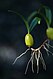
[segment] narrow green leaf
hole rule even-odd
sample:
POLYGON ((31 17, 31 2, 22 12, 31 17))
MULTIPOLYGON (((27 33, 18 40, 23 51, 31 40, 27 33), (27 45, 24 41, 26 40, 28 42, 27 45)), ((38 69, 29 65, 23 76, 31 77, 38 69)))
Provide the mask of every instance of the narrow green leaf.
POLYGON ((50 27, 47 17, 42 13, 40 11, 39 15, 43 17, 47 25, 47 27, 50 27))
POLYGON ((7 11, 12 12, 16 14, 21 17, 24 22, 27 29, 28 33, 30 32, 29 29, 29 25, 27 21, 22 15, 17 12, 16 12, 9 10, 7 11))
POLYGON ((36 11, 32 13, 31 13, 27 20, 29 23, 33 17, 37 14, 37 11, 36 11))
POLYGON ((32 31, 34 27, 39 23, 37 22, 42 20, 38 17, 35 17, 32 21, 30 25, 30 33, 32 31))
POLYGON ((46 16, 48 20, 49 26, 51 24, 52 18, 52 14, 50 8, 49 8, 45 6, 44 5, 46 16))

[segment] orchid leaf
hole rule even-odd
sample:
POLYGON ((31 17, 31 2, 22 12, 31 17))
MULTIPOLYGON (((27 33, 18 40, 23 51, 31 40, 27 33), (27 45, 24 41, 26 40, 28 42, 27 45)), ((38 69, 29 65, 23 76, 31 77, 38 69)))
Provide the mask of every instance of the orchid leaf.
POLYGON ((52 20, 52 15, 51 11, 49 7, 43 6, 45 9, 46 17, 48 21, 49 26, 50 25, 52 20))
POLYGON ((38 24, 39 20, 40 21, 42 20, 38 17, 35 17, 32 21, 30 25, 30 33, 32 31, 34 27, 38 24))
POLYGON ((27 21, 20 13, 9 10, 8 11, 16 14, 21 17, 24 22, 28 32, 29 32, 29 25, 27 21))
POLYGON ((32 13, 31 13, 28 18, 27 21, 30 22, 33 17, 37 14, 37 11, 36 11, 32 13))

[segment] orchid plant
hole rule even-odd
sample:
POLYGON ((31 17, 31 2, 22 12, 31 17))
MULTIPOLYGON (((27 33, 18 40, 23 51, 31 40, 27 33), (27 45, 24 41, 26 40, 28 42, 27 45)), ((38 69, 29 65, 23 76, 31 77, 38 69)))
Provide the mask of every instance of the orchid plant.
POLYGON ((27 20, 20 14, 10 10, 8 11, 11 12, 18 14, 17 15, 21 17, 24 22, 27 29, 27 34, 25 36, 25 43, 28 48, 29 49, 26 49, 24 53, 23 53, 19 56, 17 57, 13 63, 13 66, 16 62, 16 61, 29 51, 31 51, 31 56, 28 62, 26 67, 25 74, 27 73, 28 68, 30 61, 32 65, 32 71, 34 74, 34 67, 33 66, 34 62, 34 58, 36 60, 37 70, 37 74, 39 71, 39 62, 40 60, 43 66, 43 69, 47 70, 46 69, 46 65, 42 54, 41 49, 44 49, 48 56, 49 56, 49 54, 53 55, 53 54, 49 49, 49 47, 53 48, 53 46, 50 45, 50 40, 53 40, 53 28, 51 26, 52 18, 52 14, 50 8, 46 6, 41 6, 40 10, 39 8, 38 11, 35 11, 32 13, 30 15, 27 19, 27 20), (47 39, 45 39, 45 41, 37 48, 32 48, 32 47, 34 43, 34 39, 32 35, 31 34, 31 33, 36 25, 41 23, 41 19, 43 18, 40 18, 43 17, 47 25, 46 33, 47 37, 47 39), (45 12, 46 13, 41 12, 42 8, 45 12), (37 14, 41 16, 41 17, 38 16, 37 15, 37 14), (30 23, 30 24, 29 25, 29 23, 30 23))

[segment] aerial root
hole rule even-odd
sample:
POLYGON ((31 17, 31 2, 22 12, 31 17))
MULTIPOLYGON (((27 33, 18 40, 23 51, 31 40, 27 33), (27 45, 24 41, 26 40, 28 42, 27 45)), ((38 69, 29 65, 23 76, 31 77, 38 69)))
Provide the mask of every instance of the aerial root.
POLYGON ((26 51, 19 56, 17 57, 16 58, 13 63, 13 66, 15 64, 17 60, 25 54, 26 54, 29 49, 30 51, 29 47, 26 51))
POLYGON ((53 54, 49 49, 49 47, 53 48, 53 46, 51 46, 49 40, 48 39, 46 40, 41 44, 43 45, 39 45, 41 46, 35 49, 33 48, 28 48, 26 51, 16 58, 14 62, 13 61, 13 65, 16 63, 17 59, 18 59, 23 56, 23 55, 27 53, 27 51, 31 50, 31 56, 28 62, 26 67, 25 74, 26 74, 30 63, 31 61, 32 67, 32 71, 34 74, 34 67, 33 66, 34 62, 34 58, 36 59, 37 71, 38 74, 39 70, 39 62, 40 60, 43 66, 43 69, 47 70, 46 69, 46 65, 42 54, 41 49, 42 47, 46 52, 49 57, 49 54, 53 55, 53 54))
POLYGON ((51 55, 53 55, 53 53, 48 49, 44 46, 42 47, 46 50, 48 57, 50 52, 51 55), (48 54, 48 52, 49 52, 49 53, 48 54))
POLYGON ((32 59, 34 55, 34 51, 33 53, 27 64, 27 65, 25 72, 26 75, 28 68, 29 64, 32 59))

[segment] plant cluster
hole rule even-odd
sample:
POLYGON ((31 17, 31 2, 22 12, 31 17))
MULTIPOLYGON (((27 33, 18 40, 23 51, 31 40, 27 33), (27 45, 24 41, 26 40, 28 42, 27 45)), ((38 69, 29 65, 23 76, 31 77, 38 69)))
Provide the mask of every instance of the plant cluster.
POLYGON ((27 19, 27 20, 20 14, 17 12, 17 13, 13 11, 9 10, 9 12, 11 12, 15 13, 19 16, 21 17, 24 22, 27 29, 27 34, 25 36, 25 44, 28 48, 26 51, 16 58, 14 62, 13 61, 13 65, 16 63, 17 59, 18 59, 23 56, 23 55, 27 53, 27 51, 31 51, 31 56, 27 64, 27 65, 25 72, 26 75, 28 68, 30 61, 32 64, 32 71, 34 74, 34 67, 33 66, 34 62, 34 58, 36 60, 37 68, 37 74, 39 71, 39 62, 40 60, 42 64, 44 69, 46 70, 46 65, 42 54, 41 49, 44 49, 46 52, 48 56, 49 54, 49 53, 53 55, 53 54, 49 49, 49 47, 53 48, 53 46, 50 45, 50 40, 53 40, 53 28, 51 26, 52 18, 52 14, 50 8, 46 6, 41 5, 41 7, 36 11, 32 12, 28 18, 27 19), (32 48, 32 47, 34 43, 34 39, 32 35, 31 34, 31 33, 36 25, 41 23, 42 18, 41 17, 43 17, 47 25, 46 33, 47 37, 47 39, 45 39, 45 41, 39 46, 41 47, 36 48, 32 48), (44 12, 41 11, 44 10, 44 12), (38 16, 39 14, 40 16, 40 17, 38 16))

